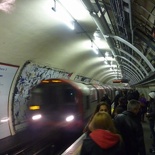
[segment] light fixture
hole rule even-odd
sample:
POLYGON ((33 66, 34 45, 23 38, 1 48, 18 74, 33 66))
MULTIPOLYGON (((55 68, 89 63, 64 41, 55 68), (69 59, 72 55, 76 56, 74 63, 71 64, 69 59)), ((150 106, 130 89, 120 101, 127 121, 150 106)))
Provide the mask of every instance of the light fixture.
POLYGON ((98 31, 95 31, 93 35, 95 40, 96 41, 100 41, 101 40, 100 31, 96 30, 98 31))
POLYGON ((104 63, 107 64, 109 63, 105 60, 104 63))
POLYGON ((91 47, 96 55, 97 54, 99 53, 99 52, 97 47, 91 39, 91 47))
POLYGON ((107 52, 105 52, 105 57, 108 57, 109 55, 109 53, 107 52))
POLYGON ((55 12, 58 19, 66 24, 70 29, 74 30, 74 25, 75 21, 71 15, 63 6, 60 2, 60 1, 56 3, 56 1, 54 0, 54 6, 52 8, 53 12, 55 12))

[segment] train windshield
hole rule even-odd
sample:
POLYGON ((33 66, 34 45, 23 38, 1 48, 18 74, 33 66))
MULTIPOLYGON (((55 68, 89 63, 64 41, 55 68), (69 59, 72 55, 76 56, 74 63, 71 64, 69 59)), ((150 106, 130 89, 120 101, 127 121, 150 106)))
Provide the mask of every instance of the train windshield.
POLYGON ((49 106, 53 109, 59 109, 60 107, 65 109, 69 109, 68 108, 73 110, 75 108, 76 102, 76 90, 71 86, 70 85, 61 83, 62 84, 56 83, 58 84, 52 83, 45 84, 43 83, 41 84, 40 84, 32 90, 30 100, 30 105, 37 105, 41 106, 43 105, 47 105, 46 107, 50 108, 49 107, 49 106))

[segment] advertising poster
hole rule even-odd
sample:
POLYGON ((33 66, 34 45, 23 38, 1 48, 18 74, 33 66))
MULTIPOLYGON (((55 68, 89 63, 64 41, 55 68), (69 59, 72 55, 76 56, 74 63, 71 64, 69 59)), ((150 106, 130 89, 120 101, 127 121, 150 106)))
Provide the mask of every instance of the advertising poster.
POLYGON ((10 131, 8 123, 9 119, 8 112, 8 101, 11 85, 13 81, 15 75, 18 69, 18 66, 15 66, 7 64, 0 63, 0 139, 1 139, 10 135, 10 131))

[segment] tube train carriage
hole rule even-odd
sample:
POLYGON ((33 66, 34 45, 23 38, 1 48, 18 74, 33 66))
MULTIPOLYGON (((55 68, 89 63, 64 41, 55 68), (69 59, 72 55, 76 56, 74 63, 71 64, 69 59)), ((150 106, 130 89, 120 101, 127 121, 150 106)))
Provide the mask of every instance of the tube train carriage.
POLYGON ((94 111, 96 107, 96 106, 99 102, 104 94, 107 93, 110 97, 114 97, 114 90, 117 90, 116 89, 105 87, 99 85, 95 85, 79 83, 74 81, 63 79, 50 79, 46 80, 42 80, 41 83, 36 86, 31 90, 31 94, 29 106, 29 122, 32 127, 40 127, 49 125, 52 126, 65 128, 73 130, 74 126, 77 129, 82 129, 84 126, 86 122, 94 111))

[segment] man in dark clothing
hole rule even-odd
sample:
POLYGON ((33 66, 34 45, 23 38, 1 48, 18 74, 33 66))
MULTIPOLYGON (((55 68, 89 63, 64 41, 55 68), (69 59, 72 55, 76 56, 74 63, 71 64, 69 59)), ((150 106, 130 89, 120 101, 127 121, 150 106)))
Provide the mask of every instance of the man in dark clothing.
POLYGON ((113 113, 115 114, 113 115, 114 117, 118 114, 122 113, 122 112, 127 110, 127 101, 125 97, 120 97, 119 99, 119 103, 116 108, 115 108, 113 113))
POLYGON ((155 128, 154 130, 155 124, 155 92, 151 92, 149 93, 150 101, 150 102, 147 113, 146 114, 147 119, 148 117, 150 129, 152 136, 153 144, 152 142, 153 150, 151 151, 155 152, 155 128))
POLYGON ((119 103, 119 98, 123 96, 122 95, 121 91, 118 91, 118 90, 114 93, 116 94, 113 101, 114 105, 114 110, 116 108, 119 103))
POLYGON ((128 155, 146 155, 146 153, 144 141, 144 137, 142 125, 139 119, 138 114, 137 116, 140 106, 140 102, 139 102, 136 100, 130 100, 127 105, 127 110, 125 111, 121 114, 116 115, 115 119, 114 117, 114 122, 120 134, 121 134, 124 141, 127 154, 128 155))

